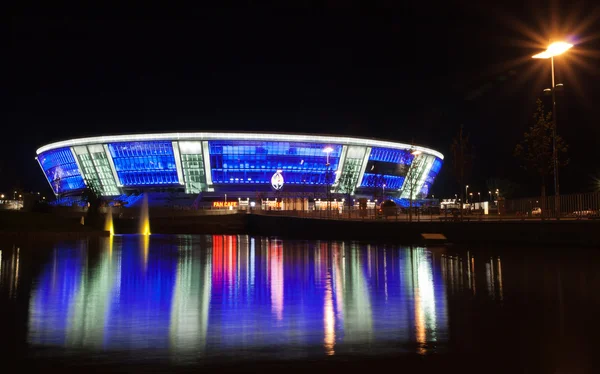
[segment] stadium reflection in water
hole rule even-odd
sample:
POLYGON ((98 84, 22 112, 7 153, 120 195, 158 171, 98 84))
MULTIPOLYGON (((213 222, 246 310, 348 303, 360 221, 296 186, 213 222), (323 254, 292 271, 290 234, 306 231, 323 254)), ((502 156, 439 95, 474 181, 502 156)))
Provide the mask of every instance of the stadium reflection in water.
MULTIPOLYGON (((174 359, 184 361, 202 356, 271 351, 285 352, 286 357, 310 353, 333 355, 377 348, 398 350, 399 346, 424 354, 440 348, 448 339, 446 292, 455 292, 465 280, 464 288, 476 293, 474 263, 447 256, 441 251, 419 248, 378 247, 340 242, 293 242, 244 236, 115 236, 103 242, 100 249, 92 251, 83 243, 57 246, 30 294, 29 344, 92 348, 104 351, 154 349, 174 359)), ((486 264, 491 282, 488 291, 493 290, 495 297, 502 297, 501 264, 497 258, 486 264)), ((19 261, 3 258, 2 279, 14 284, 15 275, 7 275, 6 262, 13 265, 19 261)))

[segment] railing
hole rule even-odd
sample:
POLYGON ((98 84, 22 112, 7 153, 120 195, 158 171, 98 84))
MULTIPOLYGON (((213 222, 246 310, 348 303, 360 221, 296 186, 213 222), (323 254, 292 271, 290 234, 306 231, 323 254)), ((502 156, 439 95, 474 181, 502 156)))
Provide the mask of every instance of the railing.
POLYGON ((590 193, 585 193, 555 196, 535 197, 518 199, 506 200, 504 206, 504 214, 509 215, 522 216, 528 218, 557 219, 555 218, 576 219, 589 219, 600 218, 600 192, 592 192, 590 193))

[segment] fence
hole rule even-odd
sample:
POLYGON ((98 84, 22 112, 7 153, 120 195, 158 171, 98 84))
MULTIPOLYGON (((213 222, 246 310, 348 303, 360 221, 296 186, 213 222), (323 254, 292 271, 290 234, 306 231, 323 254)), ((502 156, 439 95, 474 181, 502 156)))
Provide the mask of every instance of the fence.
POLYGON ((399 221, 431 221, 440 219, 439 211, 435 213, 416 208, 413 208, 413 214, 409 216, 408 209, 398 208, 388 208, 381 210, 372 208, 366 209, 350 208, 346 207, 341 211, 337 209, 328 210, 324 209, 316 210, 253 210, 250 213, 275 216, 289 216, 306 218, 325 219, 348 220, 376 220, 399 221))
POLYGON ((589 193, 585 193, 565 195, 561 195, 558 197, 552 196, 525 198, 520 199, 506 200, 504 208, 506 215, 511 215, 536 218, 572 218, 576 219, 589 218, 600 218, 600 192, 593 192, 589 193))

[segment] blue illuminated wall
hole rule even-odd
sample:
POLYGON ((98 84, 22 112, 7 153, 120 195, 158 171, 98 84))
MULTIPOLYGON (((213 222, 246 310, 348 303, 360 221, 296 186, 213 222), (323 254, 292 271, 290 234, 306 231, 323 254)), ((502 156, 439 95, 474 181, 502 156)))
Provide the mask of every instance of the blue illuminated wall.
POLYGON ((333 149, 329 156, 329 170, 333 171, 337 170, 342 149, 342 145, 327 145, 316 143, 253 141, 209 141, 209 148, 210 160, 213 184, 269 184, 272 176, 277 170, 281 170, 286 184, 326 185, 327 155, 323 150, 328 146, 333 149))
POLYGON ((84 188, 85 186, 83 178, 79 170, 70 148, 66 147, 43 152, 37 157, 43 170, 55 193, 63 193, 84 188))
POLYGON ((149 141, 147 142, 130 142, 112 143, 108 145, 120 183, 124 186, 155 185, 170 185, 179 183, 172 144, 170 141, 149 141))
POLYGON ((361 187, 382 188, 385 183, 385 189, 396 190, 402 188, 406 175, 414 157, 409 150, 405 150, 382 148, 372 148, 361 184, 361 187))

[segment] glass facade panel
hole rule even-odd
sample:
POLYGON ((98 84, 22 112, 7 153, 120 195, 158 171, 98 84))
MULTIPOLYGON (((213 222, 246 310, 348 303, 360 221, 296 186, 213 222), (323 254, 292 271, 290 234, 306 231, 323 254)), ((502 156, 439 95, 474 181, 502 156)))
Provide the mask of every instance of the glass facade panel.
POLYGON ((120 182, 123 186, 156 185, 163 185, 178 184, 177 169, 174 157, 173 147, 171 141, 150 141, 146 142, 132 142, 112 143, 107 145, 113 159, 120 182))
POLYGON ((182 166, 186 190, 186 193, 200 193, 206 185, 206 181, 202 154, 181 154, 182 166))
POLYGON ((348 194, 353 194, 355 190, 358 180, 367 149, 367 147, 349 146, 343 166, 342 172, 338 182, 337 192, 348 194))
POLYGON ((82 169, 85 179, 90 186, 96 191, 98 191, 104 195, 101 183, 96 171, 91 157, 88 153, 78 154, 79 164, 82 169))
POLYGON ((70 147, 66 147, 43 152, 37 157, 43 170, 55 193, 59 194, 79 189, 85 188, 85 184, 70 147))
POLYGON ((403 176, 398 176, 377 174, 365 173, 362 182, 361 187, 372 187, 383 188, 384 183, 386 189, 400 189, 404 183, 405 177, 403 176))
POLYGON ((379 161, 391 163, 395 164, 399 164, 410 165, 414 157, 410 150, 406 150, 383 148, 372 148, 369 158, 370 161, 379 161))
POLYGON ((329 145, 317 143, 251 141, 209 141, 209 152, 213 184, 269 184, 272 176, 277 170, 281 170, 286 184, 326 185, 327 156, 323 149, 329 147, 333 148, 329 155, 330 172, 337 170, 342 149, 342 145, 329 145))
POLYGON ((374 187, 383 187, 384 183, 389 190, 396 189, 401 189, 411 164, 414 158, 410 150, 404 150, 381 148, 372 148, 361 184, 361 187, 373 188, 374 187))

